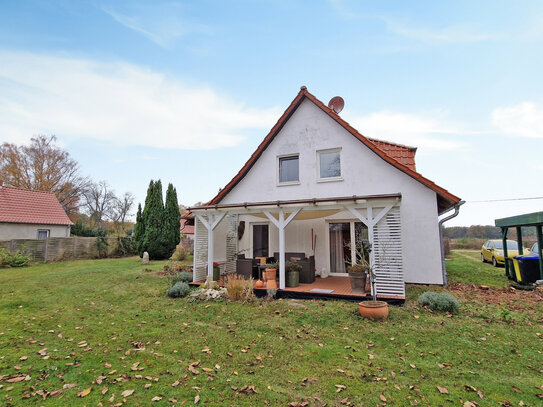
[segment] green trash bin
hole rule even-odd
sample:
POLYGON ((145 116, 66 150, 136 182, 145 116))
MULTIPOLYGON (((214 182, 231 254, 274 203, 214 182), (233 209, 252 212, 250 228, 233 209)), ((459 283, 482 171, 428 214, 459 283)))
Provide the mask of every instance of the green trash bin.
POLYGON ((518 263, 521 279, 522 284, 531 284, 536 282, 539 278, 539 256, 514 256, 518 263))
POLYGON ((286 280, 286 287, 298 287, 299 285, 299 275, 300 275, 299 271, 295 271, 291 270, 292 271, 287 271, 286 280))

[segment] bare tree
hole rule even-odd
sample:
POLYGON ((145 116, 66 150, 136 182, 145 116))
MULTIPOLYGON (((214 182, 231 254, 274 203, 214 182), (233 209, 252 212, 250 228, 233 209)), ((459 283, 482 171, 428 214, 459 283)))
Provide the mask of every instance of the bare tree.
POLYGON ((78 163, 65 151, 55 145, 56 137, 52 136, 39 135, 32 138, 29 146, 20 146, 10 143, 4 143, 0 145, 0 179, 13 187, 53 192, 68 215, 74 215, 81 204, 82 191, 87 187, 88 181, 86 177, 81 176, 78 163))
POLYGON ((114 218, 114 214, 115 202, 118 200, 113 191, 106 181, 101 181, 97 183, 91 182, 85 190, 84 192, 85 202, 85 206, 91 222, 91 227, 103 227, 103 220, 114 218))
POLYGON ((130 212, 133 206, 135 198, 130 192, 126 192, 121 199, 116 198, 113 204, 113 209, 112 213, 113 217, 112 220, 114 221, 118 234, 122 229, 127 219, 131 215, 130 212))

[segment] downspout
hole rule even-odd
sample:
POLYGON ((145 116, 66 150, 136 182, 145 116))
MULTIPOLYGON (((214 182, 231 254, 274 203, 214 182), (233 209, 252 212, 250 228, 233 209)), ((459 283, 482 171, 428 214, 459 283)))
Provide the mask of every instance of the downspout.
POLYGON ((456 217, 459 213, 460 206, 466 202, 463 199, 453 206, 455 210, 454 213, 442 219, 438 222, 440 242, 442 269, 443 285, 446 286, 447 284, 447 278, 445 258, 444 249, 443 237, 442 226, 445 222, 456 217))

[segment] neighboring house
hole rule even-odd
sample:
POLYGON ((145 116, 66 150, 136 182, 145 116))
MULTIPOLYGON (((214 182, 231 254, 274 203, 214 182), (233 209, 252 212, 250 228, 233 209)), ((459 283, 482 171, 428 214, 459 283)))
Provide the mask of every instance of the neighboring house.
POLYGON ((196 219, 195 230, 194 281, 201 281, 211 274, 213 261, 224 263, 227 273, 235 270, 237 253, 244 252, 247 257, 270 256, 279 251, 280 290, 285 287, 285 252, 296 252, 314 255, 315 269, 323 276, 346 276, 347 267, 357 256, 349 243, 364 239, 372 243, 371 259, 376 275, 377 295, 405 298, 405 283, 443 284, 440 238, 438 216, 461 205, 460 199, 418 173, 415 166, 415 148, 367 138, 354 129, 337 114, 302 87, 299 93, 237 175, 206 205, 190 208, 196 219))
POLYGON ((4 185, 0 183, 0 240, 23 239, 42 239, 50 237, 69 237, 72 223, 53 193, 40 191, 35 191, 15 188, 4 185))
MULTIPOLYGON (((180 221, 180 232, 182 236, 184 236, 193 241, 194 239, 194 228, 193 221, 192 219, 188 219, 182 217, 180 221)), ((188 216, 188 214, 185 214, 181 216, 188 216)))

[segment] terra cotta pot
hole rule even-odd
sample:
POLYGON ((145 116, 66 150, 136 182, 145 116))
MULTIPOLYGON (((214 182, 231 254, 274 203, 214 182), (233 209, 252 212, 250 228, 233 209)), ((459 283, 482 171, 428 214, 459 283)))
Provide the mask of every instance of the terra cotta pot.
POLYGON ((383 319, 387 318, 389 314, 388 303, 381 301, 364 301, 359 303, 359 311, 360 315, 366 318, 373 319, 383 319))

